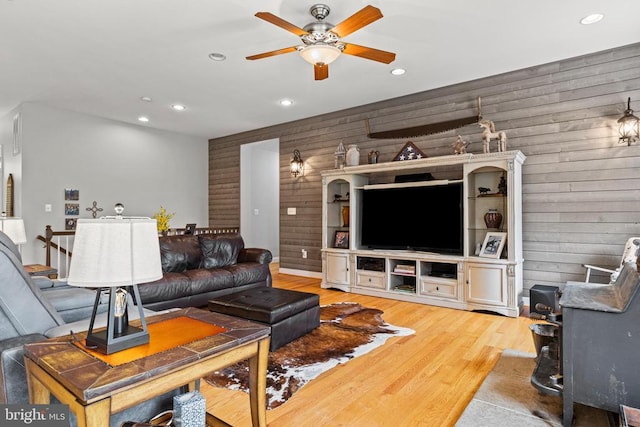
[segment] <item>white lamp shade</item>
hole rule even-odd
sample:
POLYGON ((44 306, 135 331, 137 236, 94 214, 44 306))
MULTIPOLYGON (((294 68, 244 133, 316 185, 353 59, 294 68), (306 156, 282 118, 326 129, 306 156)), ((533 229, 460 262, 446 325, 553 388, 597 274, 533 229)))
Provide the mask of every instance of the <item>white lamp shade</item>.
POLYGON ((8 236, 16 245, 23 244, 27 242, 25 229, 24 222, 22 218, 11 217, 9 218, 0 218, 0 230, 8 236))
POLYGON ((304 60, 314 65, 318 63, 325 64, 329 64, 333 62, 341 54, 341 50, 333 45, 321 44, 316 44, 312 45, 309 45, 300 50, 300 54, 304 60))
POLYGON ((158 280, 162 277, 162 271, 156 220, 147 218, 132 218, 110 219, 79 219, 77 224, 70 267, 67 282, 71 285, 83 287, 115 287, 126 286, 158 280))

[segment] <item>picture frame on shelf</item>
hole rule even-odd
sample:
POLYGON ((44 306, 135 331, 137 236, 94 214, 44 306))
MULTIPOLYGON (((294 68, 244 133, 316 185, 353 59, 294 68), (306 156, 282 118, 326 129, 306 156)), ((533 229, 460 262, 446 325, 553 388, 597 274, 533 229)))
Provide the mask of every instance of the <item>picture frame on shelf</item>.
POLYGON ((347 249, 349 248, 349 231, 337 230, 335 233, 334 244, 334 248, 338 248, 347 249))
POLYGON ((184 235, 191 235, 195 234, 196 226, 195 222, 186 224, 184 235))
POLYGON ((506 242, 507 236, 507 232, 487 232, 479 254, 480 257, 490 258, 494 258, 496 259, 500 258, 503 249, 506 242))
POLYGON ((402 148, 394 158, 393 161, 404 161, 418 159, 426 158, 427 157, 412 141, 408 141, 402 148))

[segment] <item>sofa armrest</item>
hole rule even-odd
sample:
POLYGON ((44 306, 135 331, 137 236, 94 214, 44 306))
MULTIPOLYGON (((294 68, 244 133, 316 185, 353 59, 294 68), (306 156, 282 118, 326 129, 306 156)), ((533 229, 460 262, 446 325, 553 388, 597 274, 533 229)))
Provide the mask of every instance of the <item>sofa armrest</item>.
POLYGON ((272 260, 272 254, 269 250, 260 248, 244 248, 239 251, 237 262, 239 263, 244 262, 256 262, 262 264, 269 264, 272 260))
POLYGON ((25 344, 47 340, 45 336, 40 334, 30 334, 22 336, 14 337, 0 341, 0 404, 23 404, 28 403, 28 391, 26 377, 26 373, 23 358, 24 354, 23 347, 25 344))

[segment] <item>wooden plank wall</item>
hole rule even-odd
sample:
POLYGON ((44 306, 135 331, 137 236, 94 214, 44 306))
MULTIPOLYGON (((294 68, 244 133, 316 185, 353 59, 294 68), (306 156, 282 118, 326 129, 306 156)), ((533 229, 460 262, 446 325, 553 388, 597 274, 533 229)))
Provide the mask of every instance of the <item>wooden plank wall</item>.
MULTIPOLYGON (((380 150, 380 161, 391 161, 407 140, 371 140, 367 138, 366 118, 372 132, 444 121, 476 114, 477 97, 482 96, 482 117, 495 121, 498 130, 507 131, 509 149, 521 150, 527 157, 523 170, 523 230, 525 289, 537 284, 556 284, 584 278, 584 263, 606 266, 617 266, 626 238, 640 235, 640 143, 629 147, 618 143, 616 120, 624 113, 627 97, 631 97, 636 114, 640 113, 640 43, 606 51, 480 79, 316 117, 226 137, 210 140, 210 227, 239 226, 239 148, 241 144, 275 138, 280 138, 280 267, 321 272, 321 170, 333 168, 333 153, 339 143, 359 145, 362 164, 370 150, 380 150), (299 149, 305 162, 305 175, 294 180, 287 170, 294 148, 299 149), (297 216, 286 215, 286 207, 297 207, 297 216), (301 248, 309 250, 308 259, 301 259, 301 248)), ((458 130, 411 140, 429 157, 452 154, 451 144, 458 133, 471 142, 468 152, 482 153, 481 129, 474 124, 458 130)))

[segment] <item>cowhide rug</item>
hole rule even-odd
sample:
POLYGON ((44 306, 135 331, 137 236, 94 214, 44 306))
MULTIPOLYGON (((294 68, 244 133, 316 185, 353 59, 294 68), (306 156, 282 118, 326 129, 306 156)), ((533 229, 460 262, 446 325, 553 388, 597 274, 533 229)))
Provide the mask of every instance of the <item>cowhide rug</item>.
MULTIPOLYGON (((385 343, 389 337, 410 335, 416 332, 410 329, 386 324, 382 318, 382 310, 363 307, 356 303, 339 303, 319 308, 321 325, 309 333, 269 354, 267 378, 267 391, 268 409, 274 409, 285 402, 304 385, 324 372, 340 364, 367 353, 385 343)), ((245 361, 231 366, 206 377, 206 381, 214 386, 248 392, 248 366, 245 361)))

